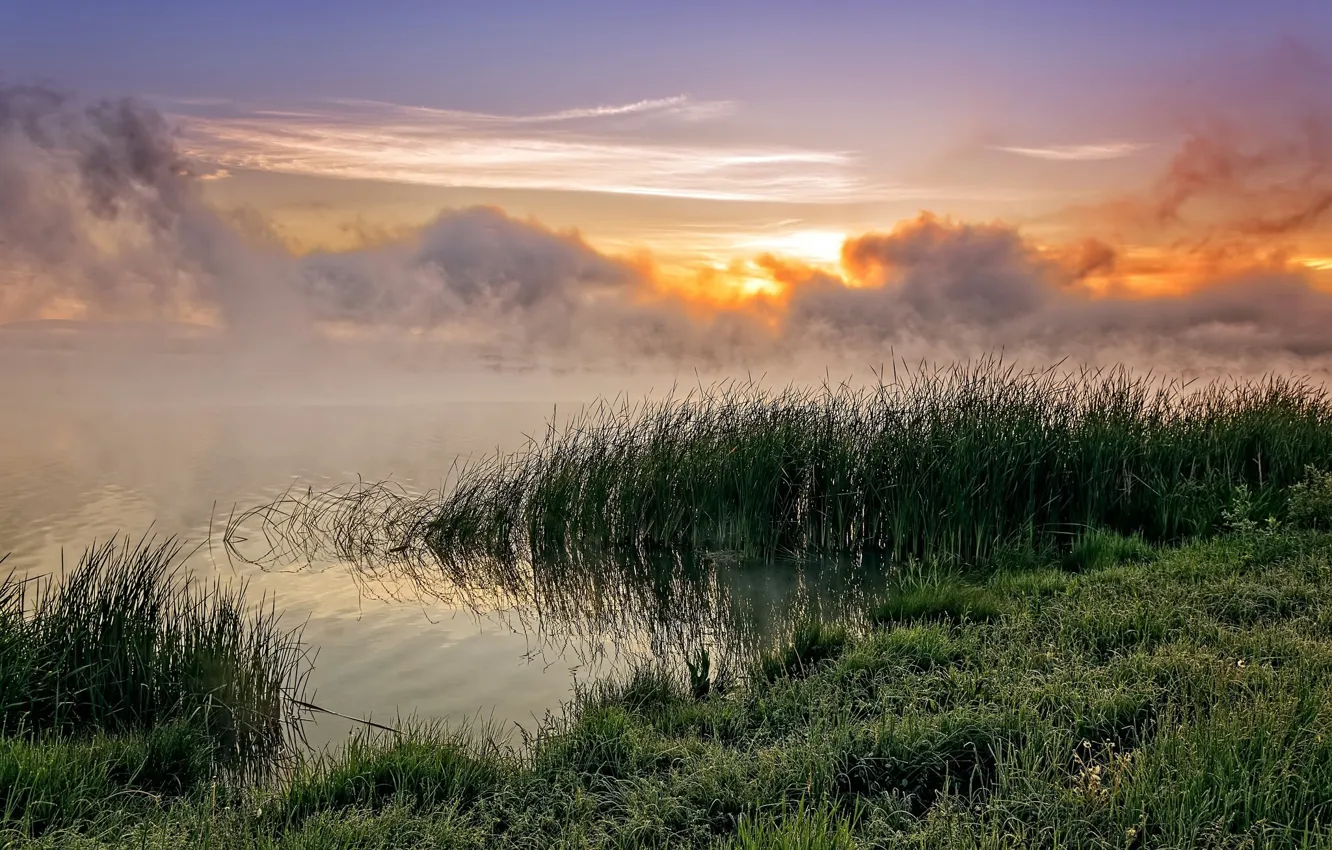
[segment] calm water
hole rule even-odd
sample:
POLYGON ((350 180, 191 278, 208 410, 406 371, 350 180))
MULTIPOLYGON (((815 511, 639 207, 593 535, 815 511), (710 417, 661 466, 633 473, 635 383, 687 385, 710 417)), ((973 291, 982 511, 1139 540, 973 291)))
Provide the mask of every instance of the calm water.
MULTIPOLYGON (((101 408, 54 404, 0 415, 0 552, 9 551, 8 567, 39 573, 59 568, 61 553, 75 558, 89 541, 118 532, 179 534, 194 542, 208 542, 210 525, 220 530, 232 505, 249 506, 271 499, 295 481, 314 484, 392 477, 407 486, 436 486, 457 455, 491 450, 499 443, 517 444, 524 428, 550 414, 547 405, 492 403, 438 405, 412 404, 343 405, 259 404, 216 406, 162 404, 101 408)), ((496 612, 488 615, 413 599, 387 600, 384 593, 368 596, 345 567, 336 564, 296 565, 275 572, 230 562, 216 545, 196 552, 189 562, 196 572, 248 579, 253 594, 269 593, 293 625, 307 620, 305 636, 319 651, 312 680, 318 703, 355 716, 393 717, 400 712, 452 717, 481 715, 526 721, 567 699, 575 657, 526 660, 533 644, 496 612)))
MULTIPOLYGON (((292 625, 305 623, 305 636, 319 650, 311 682, 316 703, 347 714, 387 721, 403 715, 529 724, 570 697, 573 681, 613 670, 630 657, 666 652, 688 627, 709 624, 713 632, 778 630, 807 596, 848 593, 860 571, 835 566, 816 578, 802 570, 701 560, 652 567, 660 572, 626 581, 614 564, 579 564, 569 580, 517 588, 448 588, 427 598, 405 588, 359 582, 349 564, 295 563, 262 569, 228 559, 217 540, 231 510, 269 502, 290 488, 389 478, 412 490, 438 488, 457 458, 517 447, 552 416, 552 401, 485 400, 340 402, 291 399, 270 393, 264 401, 238 395, 230 401, 207 400, 199 393, 150 393, 127 399, 108 392, 93 396, 67 382, 35 382, 0 414, 0 553, 10 552, 6 567, 31 574, 58 570, 62 556, 73 560, 89 542, 118 532, 175 534, 201 545, 188 562, 196 575, 248 581, 252 595, 268 594, 292 625), (676 569, 705 578, 681 588, 676 569)), ((310 733, 314 742, 337 740, 351 725, 324 717, 310 733)))

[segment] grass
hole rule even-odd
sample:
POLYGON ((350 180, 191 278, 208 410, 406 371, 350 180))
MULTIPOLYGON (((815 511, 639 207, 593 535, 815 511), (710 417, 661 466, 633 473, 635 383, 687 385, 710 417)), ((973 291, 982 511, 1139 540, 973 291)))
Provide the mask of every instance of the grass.
POLYGON ((802 676, 812 673, 818 666, 834 659, 843 652, 849 641, 849 634, 845 628, 823 625, 815 620, 799 624, 795 629, 790 644, 779 653, 762 658, 759 668, 764 678, 770 681, 780 678, 802 676))
POLYGON ((215 741, 201 725, 178 721, 139 732, 111 734, 95 732, 66 737, 51 735, 0 737, 0 821, 20 834, 39 835, 51 830, 99 820, 130 803, 154 802, 184 796, 209 786, 216 776, 215 741))
POLYGON ((727 845, 732 850, 853 850, 856 846, 848 823, 839 817, 833 809, 823 806, 810 806, 798 802, 777 815, 761 814, 751 818, 740 817, 734 840, 727 845))
POLYGON ((1100 529, 1095 529, 1078 536, 1063 556, 1062 563, 1065 569, 1077 571, 1093 569, 1112 564, 1126 562, 1148 563, 1154 556, 1153 548, 1138 535, 1128 536, 1100 529))
POLYGON ((878 605, 871 614, 872 622, 882 625, 916 622, 940 621, 958 623, 970 621, 982 622, 996 620, 1004 611, 1003 601, 994 593, 984 588, 945 581, 903 586, 878 605))
POLYGON ((685 671, 654 665, 581 689, 565 714, 549 718, 521 744, 433 725, 355 736, 341 755, 305 758, 267 782, 141 786, 96 765, 110 763, 108 736, 12 745, 48 766, 70 761, 91 767, 63 772, 62 801, 75 815, 39 824, 32 805, 9 806, 2 824, 14 846, 49 847, 352 848, 426 847, 973 848, 1028 847, 1145 848, 1332 847, 1332 557, 1332 533, 1288 527, 1247 529, 1180 545, 1153 547, 1101 533, 1094 557, 1072 568, 1058 558, 1029 563, 997 562, 983 575, 921 577, 879 623, 862 631, 807 621, 730 686, 700 691, 685 671), (146 792, 115 795, 116 784, 146 792))
MULTIPOLYGON (((11 574, 0 581, 0 731, 6 743, 1 771, 28 776, 48 775, 32 763, 24 766, 45 740, 104 735, 91 745, 112 772, 154 785, 151 763, 165 759, 163 772, 181 776, 203 775, 194 760, 216 770, 263 769, 289 745, 300 712, 296 704, 310 665, 299 632, 282 628, 272 607, 250 609, 242 589, 196 585, 182 572, 182 546, 175 540, 112 540, 90 547, 73 567, 55 576, 20 578, 11 574), (146 766, 130 768, 141 755, 146 766)), ((95 770, 78 781, 99 782, 95 770)))
POLYGON ((770 392, 755 384, 724 384, 641 404, 602 402, 513 454, 496 456, 463 469, 451 490, 430 500, 395 532, 421 537, 447 568, 464 571, 476 557, 544 561, 574 550, 725 550, 764 555, 780 552, 880 552, 900 561, 913 556, 981 561, 1007 546, 1064 546, 1083 529, 1105 529, 1155 544, 1221 530, 1238 484, 1248 489, 1248 509, 1260 518, 1284 512, 1287 489, 1311 466, 1332 466, 1332 400, 1317 386, 1286 377, 1195 386, 1122 371, 1025 371, 988 359, 975 365, 907 372, 865 389, 838 386, 770 392))
POLYGON ((94 547, 71 573, 35 586, 12 578, 0 586, 0 843, 13 847, 380 848, 753 848, 1332 848, 1332 476, 1332 402, 1317 388, 1281 379, 1193 388, 1110 373, 1023 373, 989 362, 854 391, 843 387, 769 394, 748 385, 635 408, 602 407, 523 452, 464 470, 450 493, 422 500, 368 488, 281 514, 299 537, 333 533, 333 548, 360 556, 424 551, 454 584, 569 602, 568 614, 615 622, 635 607, 657 628, 739 602, 723 578, 756 552, 834 552, 894 585, 858 616, 828 617, 814 604, 773 617, 791 629, 741 668, 697 645, 681 660, 663 654, 621 678, 594 682, 520 739, 429 724, 355 735, 338 754, 293 753, 286 745, 306 661, 297 634, 280 630, 272 613, 248 614, 242 595, 181 580, 176 544, 94 547))

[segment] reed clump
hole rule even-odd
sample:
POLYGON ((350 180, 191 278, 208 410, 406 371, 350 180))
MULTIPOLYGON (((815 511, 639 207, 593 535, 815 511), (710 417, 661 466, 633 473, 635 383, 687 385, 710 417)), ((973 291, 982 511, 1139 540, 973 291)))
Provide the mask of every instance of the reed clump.
POLYGON ((934 370, 901 371, 867 388, 838 385, 772 391, 753 383, 728 383, 640 404, 601 402, 513 454, 498 454, 462 469, 455 486, 429 504, 429 516, 415 515, 412 529, 440 559, 456 564, 477 556, 538 561, 573 550, 652 549, 725 550, 751 554, 781 552, 877 552, 893 558, 985 559, 1006 546, 1066 545, 1088 529, 1104 529, 1158 544, 1220 529, 1236 488, 1247 488, 1246 508, 1264 516, 1284 511, 1286 489, 1304 477, 1306 466, 1332 466, 1332 401, 1321 387, 1290 377, 1194 384, 1131 374, 1127 369, 1023 371, 995 359, 934 370))
POLYGON ((82 736, 148 733, 183 726, 196 733, 192 739, 213 770, 263 771, 299 731, 300 712, 298 702, 311 664, 299 630, 283 628, 273 607, 247 605, 244 589, 196 584, 182 570, 182 546, 177 540, 112 539, 89 548, 75 565, 57 575, 22 579, 11 574, 0 582, 0 734, 10 739, 43 740, 82 736))

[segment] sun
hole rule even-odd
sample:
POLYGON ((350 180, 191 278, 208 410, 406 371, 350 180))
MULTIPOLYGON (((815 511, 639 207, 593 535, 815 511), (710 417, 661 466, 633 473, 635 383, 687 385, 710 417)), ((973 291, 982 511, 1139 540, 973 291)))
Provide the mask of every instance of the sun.
POLYGON ((804 229, 758 237, 740 242, 737 247, 754 253, 771 253, 785 258, 828 269, 834 269, 840 266, 842 248, 848 236, 845 232, 836 230, 804 229))

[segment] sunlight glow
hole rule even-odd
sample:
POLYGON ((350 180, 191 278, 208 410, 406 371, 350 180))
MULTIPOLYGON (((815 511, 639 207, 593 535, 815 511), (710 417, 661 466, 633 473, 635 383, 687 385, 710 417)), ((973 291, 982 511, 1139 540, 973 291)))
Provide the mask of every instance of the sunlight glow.
POLYGON ((777 235, 761 237, 739 243, 739 247, 751 252, 771 253, 784 257, 827 268, 834 268, 840 265, 842 247, 848 236, 845 232, 828 230, 799 230, 777 235))
POLYGON ((782 285, 770 278, 755 276, 742 276, 734 279, 734 284, 739 294, 745 297, 752 297, 760 295, 772 296, 780 294, 783 290, 782 285))

